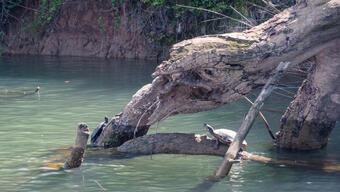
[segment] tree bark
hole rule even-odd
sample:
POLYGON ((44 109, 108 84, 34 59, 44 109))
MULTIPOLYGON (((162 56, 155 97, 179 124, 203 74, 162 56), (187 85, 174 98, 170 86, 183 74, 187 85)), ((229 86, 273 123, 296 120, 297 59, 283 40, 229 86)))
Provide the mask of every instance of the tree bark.
POLYGON ((289 106, 281 120, 282 124, 278 135, 277 142, 278 147, 292 149, 309 150, 323 148, 327 143, 328 137, 334 127, 336 122, 340 117, 340 56, 339 52, 340 48, 340 40, 334 40, 333 44, 316 55, 316 62, 313 67, 307 78, 303 83, 294 99, 289 106))
POLYGON ((70 155, 66 160, 64 164, 64 169, 71 169, 75 168, 80 167, 83 161, 84 156, 87 143, 89 136, 89 130, 87 125, 82 123, 78 125, 75 143, 73 147, 70 155))
MULTIPOLYGON (((243 32, 202 36, 175 44, 171 50, 169 58, 158 66, 153 75, 154 79, 152 83, 145 86, 135 94, 120 116, 113 123, 113 129, 105 129, 98 145, 118 146, 133 137, 136 130, 139 136, 146 134, 149 126, 169 116, 184 113, 192 113, 212 109, 239 99, 253 89, 263 85, 276 65, 283 61, 291 62, 291 65, 296 65, 307 59, 319 54, 324 49, 330 46, 335 39, 340 38, 340 0, 315 0, 313 1, 302 1, 298 4, 276 15, 266 22, 243 32)), ((322 63, 327 69, 331 67, 326 63, 322 63)), ((339 98, 333 95, 333 99, 339 98)))
MULTIPOLYGON (((210 155, 219 156, 223 157, 228 149, 228 145, 222 144, 217 150, 214 146, 215 144, 215 140, 210 138, 205 135, 190 134, 182 133, 160 133, 156 134, 147 135, 130 140, 124 143, 124 144, 117 148, 117 151, 134 155, 141 155, 164 154, 178 154, 201 155, 210 155)), ((281 165, 304 167, 312 169, 317 169, 329 172, 340 172, 340 167, 339 163, 329 162, 312 162, 302 161, 294 159, 293 160, 285 159, 274 159, 249 153, 250 152, 243 151, 241 154, 241 160, 250 160, 256 162, 267 164, 283 166, 281 165)))

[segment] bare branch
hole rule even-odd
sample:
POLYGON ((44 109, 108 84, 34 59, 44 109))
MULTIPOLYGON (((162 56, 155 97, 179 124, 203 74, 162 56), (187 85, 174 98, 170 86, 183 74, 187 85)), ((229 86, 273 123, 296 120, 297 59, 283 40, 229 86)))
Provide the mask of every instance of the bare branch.
POLYGON ((218 12, 203 8, 188 6, 184 5, 176 4, 176 6, 186 8, 199 10, 208 12, 213 13, 217 15, 224 16, 222 17, 227 18, 229 19, 243 24, 249 27, 251 27, 253 26, 241 20, 237 19, 231 17, 218 12))
POLYGON ((237 13, 243 18, 247 21, 248 21, 251 26, 255 26, 256 25, 241 13, 233 7, 230 5, 231 10, 232 9, 237 13))

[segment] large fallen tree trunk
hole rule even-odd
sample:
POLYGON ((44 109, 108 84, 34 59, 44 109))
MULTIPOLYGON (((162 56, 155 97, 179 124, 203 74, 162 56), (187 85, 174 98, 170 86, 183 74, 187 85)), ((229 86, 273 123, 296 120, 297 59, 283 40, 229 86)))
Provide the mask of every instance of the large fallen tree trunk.
MULTIPOLYGON (((207 155, 224 156, 229 146, 222 144, 217 150, 214 146, 215 144, 215 140, 211 139, 205 135, 190 134, 180 133, 160 133, 156 134, 148 135, 131 140, 126 142, 116 149, 120 152, 136 155, 164 154, 179 154, 202 155, 207 155)), ((313 169, 317 169, 329 172, 340 172, 340 165, 336 163, 332 162, 311 162, 304 161, 283 159, 279 160, 274 159, 267 157, 261 156, 243 151, 241 155, 242 160, 249 160, 265 164, 295 166, 312 168, 313 169)))
MULTIPOLYGON (((235 101, 255 88, 262 86, 269 77, 273 69, 282 61, 287 61, 294 65, 298 64, 309 58, 319 54, 326 48, 333 45, 333 41, 340 37, 340 0, 315 0, 313 1, 301 1, 296 5, 276 15, 265 23, 240 33, 236 33, 202 36, 175 44, 171 50, 169 59, 156 68, 152 84, 146 85, 135 94, 130 102, 124 109, 122 114, 114 120, 110 129, 106 129, 98 140, 97 145, 118 146, 132 138, 146 134, 150 125, 171 115, 183 113, 192 113, 211 109, 235 101)), ((323 62, 319 64, 331 69, 333 66, 323 62)), ((331 102, 336 104, 338 97, 332 96, 331 102)), ((325 92, 330 91, 321 87, 317 87, 325 92)), ((312 129, 313 126, 306 125, 306 129, 312 129)), ((304 137, 314 137, 309 134, 304 134, 304 137)), ((327 140, 328 134, 323 134, 324 139, 327 140)), ((323 105, 324 99, 316 105, 323 105)), ((338 72, 329 70, 333 75, 338 72)), ((331 122, 330 127, 335 126, 331 122)), ((289 148, 289 145, 284 145, 289 148)))

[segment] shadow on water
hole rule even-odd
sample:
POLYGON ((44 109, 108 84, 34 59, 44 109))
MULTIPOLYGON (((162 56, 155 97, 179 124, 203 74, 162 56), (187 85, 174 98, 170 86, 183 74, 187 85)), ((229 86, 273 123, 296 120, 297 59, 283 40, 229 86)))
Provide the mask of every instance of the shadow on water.
POLYGON ((216 184, 221 180, 217 180, 214 176, 210 176, 206 178, 200 183, 193 188, 188 191, 189 192, 204 192, 208 191, 216 184))

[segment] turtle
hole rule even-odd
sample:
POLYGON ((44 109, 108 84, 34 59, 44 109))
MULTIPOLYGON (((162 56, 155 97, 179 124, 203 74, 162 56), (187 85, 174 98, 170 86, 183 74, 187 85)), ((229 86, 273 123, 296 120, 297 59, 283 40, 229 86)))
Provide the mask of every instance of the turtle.
POLYGON ((107 116, 105 116, 104 119, 104 121, 97 126, 94 130, 91 135, 91 144, 94 145, 101 134, 103 130, 109 122, 109 120, 107 116))
MULTIPOLYGON (((204 126, 205 127, 206 127, 208 131, 216 140, 215 149, 218 149, 220 143, 226 144, 228 145, 232 142, 236 135, 236 132, 232 130, 228 129, 215 129, 210 125, 205 123, 204 126)), ((247 147, 247 143, 244 139, 241 149, 242 147, 243 149, 247 147)))

